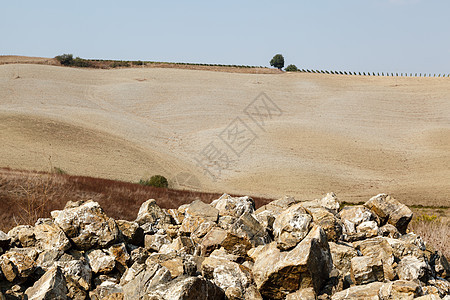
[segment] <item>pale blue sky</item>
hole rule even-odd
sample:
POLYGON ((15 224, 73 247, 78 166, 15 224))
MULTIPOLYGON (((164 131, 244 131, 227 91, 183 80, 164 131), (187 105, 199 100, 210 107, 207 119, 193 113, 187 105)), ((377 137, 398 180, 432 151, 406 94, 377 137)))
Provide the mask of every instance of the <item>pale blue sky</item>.
POLYGON ((64 53, 70 53, 85 58, 187 62, 256 65, 268 66, 272 56, 277 53, 283 53, 287 64, 296 64, 299 68, 379 72, 413 72, 450 73, 450 0, 364 0, 252 1, 94 1, 31 1, 2 1, 0 23, 0 55, 22 55, 51 57, 64 53))

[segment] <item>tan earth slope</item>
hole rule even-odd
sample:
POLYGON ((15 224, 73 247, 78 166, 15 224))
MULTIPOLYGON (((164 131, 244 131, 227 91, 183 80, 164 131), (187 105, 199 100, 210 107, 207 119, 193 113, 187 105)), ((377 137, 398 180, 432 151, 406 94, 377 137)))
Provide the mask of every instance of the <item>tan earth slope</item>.
POLYGON ((407 204, 450 205, 450 78, 373 77, 294 73, 272 74, 245 74, 160 68, 98 70, 69 68, 42 65, 9 64, 0 66, 0 167, 46 170, 56 166, 70 173, 133 181, 155 174, 162 174, 170 179, 174 187, 274 197, 289 194, 305 200, 330 191, 337 192, 342 200, 363 201, 380 192, 389 193, 407 204), (198 162, 209 166, 206 173, 198 162), (263 92, 269 98, 256 97, 263 92))

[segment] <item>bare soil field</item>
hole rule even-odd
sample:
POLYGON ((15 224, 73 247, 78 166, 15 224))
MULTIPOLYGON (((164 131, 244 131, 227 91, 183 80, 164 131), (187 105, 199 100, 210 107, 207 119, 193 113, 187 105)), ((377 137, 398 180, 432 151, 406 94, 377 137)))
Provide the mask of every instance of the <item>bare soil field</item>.
POLYGON ((82 69, 30 64, 0 64, 0 166, 27 170, 49 170, 56 166, 73 175, 93 176, 134 182, 157 173, 166 176, 172 187, 218 193, 248 194, 268 198, 277 198, 287 194, 303 200, 317 198, 332 190, 344 201, 356 202, 364 201, 381 192, 389 193, 407 205, 450 206, 450 78, 374 77, 295 73, 254 74, 171 68, 82 69), (262 92, 270 98, 257 98, 262 92), (198 162, 208 166, 203 170, 198 162))

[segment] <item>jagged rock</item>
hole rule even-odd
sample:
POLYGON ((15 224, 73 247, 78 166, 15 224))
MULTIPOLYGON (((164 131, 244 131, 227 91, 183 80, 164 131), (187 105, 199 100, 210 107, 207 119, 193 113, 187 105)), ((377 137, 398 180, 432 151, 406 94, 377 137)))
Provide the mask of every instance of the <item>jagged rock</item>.
POLYGON ((165 254, 173 252, 179 253, 194 254, 194 253, 196 249, 195 245, 189 237, 182 236, 173 240, 170 244, 166 244, 161 247, 159 252, 165 254))
POLYGON ((112 245, 108 250, 109 254, 114 258, 116 268, 122 273, 124 272, 127 267, 128 263, 129 262, 131 257, 130 256, 126 248, 125 244, 121 243, 121 244, 112 245))
POLYGON ((381 260, 382 264, 383 264, 384 276, 385 279, 392 280, 395 278, 395 273, 392 267, 394 260, 394 252, 387 240, 387 238, 379 237, 369 239, 353 243, 354 247, 364 255, 372 258, 381 260))
POLYGON ((278 215, 275 220, 273 226, 273 230, 275 238, 277 242, 277 246, 282 250, 286 250, 290 249, 294 247, 308 234, 311 227, 312 217, 301 204, 295 204, 290 207, 283 212, 278 215))
POLYGON ((126 243, 134 245, 139 246, 143 245, 144 241, 144 232, 137 222, 128 221, 124 220, 116 220, 116 222, 124 240, 126 243))
POLYGON ((152 289, 148 294, 147 299, 169 299, 173 300, 192 299, 200 300, 225 299, 224 291, 208 280, 200 277, 185 277, 181 276, 167 283, 159 285, 152 289))
POLYGON ((230 254, 222 247, 218 249, 217 249, 212 252, 211 251, 210 257, 228 260, 229 261, 236 262, 241 261, 241 258, 243 258, 237 255, 231 254, 230 254))
POLYGON ((8 232, 8 236, 9 236, 11 240, 10 242, 13 247, 33 247, 35 244, 36 240, 35 240, 33 227, 29 225, 20 225, 13 228, 8 232))
POLYGON ((63 273, 59 267, 53 267, 46 272, 39 280, 35 282, 33 286, 27 289, 25 293, 28 300, 32 300, 61 299, 67 299, 67 289, 65 279, 63 273))
POLYGON ((414 256, 410 255, 403 257, 399 263, 397 268, 397 272, 399 279, 404 280, 416 280, 418 279, 422 281, 426 282, 431 272, 430 266, 422 259, 420 259, 414 256))
POLYGON ((345 275, 350 271, 352 258, 359 256, 357 252, 351 245, 343 243, 339 243, 329 242, 330 252, 332 256, 333 264, 341 273, 345 275))
POLYGON ((353 282, 358 285, 364 284, 376 281, 383 281, 384 279, 383 264, 380 258, 373 257, 363 256, 359 256, 351 259, 351 277, 353 282))
POLYGON ((160 250, 163 245, 167 245, 171 243, 173 241, 169 238, 168 238, 166 234, 160 235, 162 234, 155 234, 153 235, 145 235, 145 248, 151 251, 155 251, 156 252, 160 251, 160 250))
POLYGON ((212 280, 215 284, 221 288, 226 291, 229 288, 237 288, 240 292, 239 294, 243 295, 248 286, 253 283, 253 279, 251 274, 251 270, 237 263, 233 262, 223 259, 212 257, 208 257, 204 259, 201 267, 202 275, 206 278, 212 280))
POLYGON ((130 254, 131 260, 131 264, 133 264, 136 262, 140 263, 144 263, 147 258, 149 257, 150 253, 147 249, 140 247, 131 250, 130 254))
POLYGON ((19 282, 24 280, 32 274, 35 269, 36 265, 34 259, 25 253, 23 252, 18 252, 11 250, 0 256, 0 267, 5 278, 10 282, 19 282))
POLYGON ((432 259, 432 265, 434 266, 434 270, 439 277, 446 278, 450 278, 450 265, 443 253, 437 251, 433 256, 432 259))
POLYGON ((410 255, 417 257, 421 257, 424 258, 425 256, 425 252, 421 250, 418 246, 407 241, 405 241, 398 239, 389 238, 385 238, 385 239, 389 244, 393 250, 394 255, 396 259, 396 260, 400 260, 404 257, 410 255))
POLYGON ((286 296, 286 300, 313 300, 317 299, 317 296, 313 288, 304 288, 306 289, 301 289, 293 293, 289 294, 286 296))
MULTIPOLYGON (((109 281, 105 281, 95 288, 94 290, 89 293, 90 299, 95 300, 102 300, 113 294, 121 294, 123 299, 123 290, 121 286, 116 283, 109 281)), ((111 297, 108 298, 111 299, 111 297)))
POLYGON ((228 253, 236 255, 243 257, 252 246, 250 242, 246 239, 237 236, 228 232, 221 228, 215 228, 205 235, 201 242, 200 247, 202 256, 207 256, 214 250, 223 247, 228 253))
MULTIPOLYGON (((228 218, 229 222, 225 225, 224 223, 220 224, 221 228, 231 232, 236 235, 244 239, 247 239, 254 246, 263 245, 268 243, 272 241, 272 240, 268 233, 265 229, 252 214, 245 212, 238 218, 230 217, 228 218)), ((222 217, 219 219, 222 220, 226 218, 222 217)))
POLYGON ((108 273, 112 271, 115 267, 115 257, 111 255, 108 251, 100 249, 96 249, 98 250, 92 250, 87 252, 86 256, 89 264, 91 268, 94 273, 108 273))
POLYGON ((177 209, 168 209, 167 211, 177 225, 181 225, 184 219, 184 213, 177 209))
POLYGON ((213 229, 216 228, 217 228, 217 224, 213 222, 207 221, 205 222, 200 224, 191 234, 191 238, 195 243, 200 244, 204 236, 213 229))
POLYGON ((379 228, 379 235, 386 237, 397 239, 400 237, 400 233, 396 227, 390 224, 385 224, 379 228))
POLYGON ((375 282, 364 285, 357 285, 336 293, 330 298, 333 300, 346 300, 350 299, 355 300, 380 300, 378 295, 380 290, 385 283, 379 282, 375 282))
POLYGON ((57 265, 61 267, 65 277, 68 290, 67 296, 71 299, 85 299, 87 294, 91 287, 92 271, 88 263, 83 256, 79 260, 61 261, 57 262, 57 265))
POLYGON ((276 218, 274 213, 272 211, 268 210, 264 210, 255 215, 256 220, 260 223, 262 227, 266 229, 266 231, 272 232, 273 230, 273 224, 276 218))
POLYGON ((55 264, 55 262, 65 253, 61 250, 56 249, 53 249, 49 250, 44 250, 40 252, 36 260, 36 266, 41 268, 46 271, 55 264))
POLYGON ((399 202, 392 197, 386 194, 380 194, 373 197, 363 205, 370 209, 380 218, 381 225, 388 223, 394 225, 398 229, 401 234, 405 233, 409 223, 411 221, 413 214, 411 210, 405 205, 399 202))
POLYGON ((63 211, 52 211, 51 213, 54 223, 59 226, 74 244, 79 249, 84 250, 107 247, 117 241, 119 236, 119 230, 114 220, 106 216, 98 203, 90 200, 85 202, 81 201, 73 203, 74 202, 69 202, 63 211))
POLYGON ((442 297, 447 296, 445 295, 450 295, 450 282, 442 278, 439 278, 439 277, 435 279, 430 279, 428 282, 429 285, 435 288, 436 288, 438 294, 442 297))
POLYGON ((424 251, 426 250, 426 246, 422 238, 419 236, 413 233, 406 233, 408 234, 403 234, 403 235, 399 237, 399 240, 404 242, 407 243, 412 244, 416 246, 421 250, 424 251))
POLYGON ((266 210, 270 211, 276 216, 285 210, 290 206, 299 202, 300 201, 296 200, 292 197, 288 196, 285 196, 277 200, 271 202, 261 207, 255 211, 256 215, 266 210))
POLYGON ((342 221, 344 226, 343 225, 343 230, 346 235, 349 235, 357 233, 356 226, 364 222, 368 221, 375 220, 375 215, 367 208, 361 205, 354 206, 346 206, 340 211, 338 215, 342 221))
POLYGON ((379 296, 380 300, 401 299, 412 299, 422 295, 422 291, 421 287, 418 283, 410 281, 400 280, 396 280, 398 281, 389 282, 385 284, 380 288, 379 292, 379 296))
POLYGON ((120 285, 122 286, 124 295, 124 299, 139 299, 150 292, 153 288, 159 284, 169 282, 172 278, 170 273, 168 269, 158 264, 150 262, 147 264, 142 264, 136 263, 131 266, 123 275, 120 281, 120 285))
POLYGON ((185 215, 187 217, 195 217, 204 219, 205 221, 216 222, 218 221, 219 214, 219 210, 215 208, 210 205, 203 202, 199 200, 195 200, 186 208, 185 215))
POLYGON ((39 219, 36 223, 34 229, 34 237, 36 241, 35 246, 40 249, 45 250, 57 249, 58 250, 64 251, 68 250, 71 246, 70 241, 60 227, 53 223, 52 219, 39 219))
POLYGON ((316 226, 311 229, 309 234, 292 250, 283 252, 278 249, 275 242, 265 246, 258 250, 253 270, 253 276, 261 294, 265 297, 276 299, 281 299, 289 293, 293 292, 301 288, 314 287, 315 291, 319 291, 323 284, 328 279, 328 275, 332 268, 332 262, 331 255, 325 233, 320 227, 316 226))
POLYGON ((332 213, 335 215, 339 212, 340 206, 340 204, 337 197, 334 193, 328 193, 324 198, 311 201, 302 202, 302 206, 308 209, 313 208, 323 208, 332 213))
POLYGON ((182 258, 180 257, 174 257, 176 258, 166 260, 159 263, 163 266, 168 269, 172 278, 175 278, 179 276, 184 274, 185 266, 182 258))
POLYGON ((364 233, 366 238, 369 238, 374 237, 378 235, 378 231, 379 229, 376 222, 374 221, 366 221, 361 223, 356 227, 356 231, 359 233, 364 233))
POLYGON ((158 229, 163 227, 172 223, 171 220, 171 216, 162 209, 156 204, 156 200, 152 199, 149 199, 142 204, 139 210, 137 217, 135 221, 143 228, 145 233, 155 233, 158 229))
POLYGON ((210 205, 218 210, 220 215, 226 215, 238 218, 245 213, 253 214, 255 210, 255 204, 253 200, 247 196, 241 197, 232 197, 228 194, 224 194, 218 199, 213 201, 210 205))
POLYGON ((8 249, 10 245, 11 240, 10 236, 9 236, 4 232, 0 230, 0 248, 4 249, 8 249))
POLYGON ((326 232, 328 241, 332 241, 337 242, 341 238, 342 232, 342 224, 340 220, 335 217, 335 215, 328 210, 322 207, 311 207, 307 209, 312 216, 314 222, 318 225, 326 232))

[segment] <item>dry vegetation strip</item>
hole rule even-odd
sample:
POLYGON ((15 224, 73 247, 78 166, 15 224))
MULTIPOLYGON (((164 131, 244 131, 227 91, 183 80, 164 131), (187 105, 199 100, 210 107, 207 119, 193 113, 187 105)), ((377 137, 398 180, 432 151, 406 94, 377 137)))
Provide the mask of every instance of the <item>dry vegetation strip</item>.
MULTIPOLYGON (((134 220, 141 204, 147 199, 154 198, 162 208, 175 208, 183 204, 189 203, 196 199, 209 203, 220 196, 220 194, 191 191, 149 187, 134 183, 82 176, 75 176, 64 174, 12 170, 7 168, 0 168, 0 230, 9 231, 12 227, 22 224, 34 224, 39 217, 49 217, 52 210, 62 209, 67 201, 75 201, 89 199, 99 202, 107 214, 115 219, 134 220)), ((444 253, 446 257, 450 257, 450 223, 446 217, 449 208, 440 208, 439 211, 443 212, 443 216, 429 215, 416 208, 415 210, 416 216, 410 225, 410 229, 421 236, 425 241, 444 253)), ((271 201, 271 199, 254 197, 257 208, 271 201)), ((354 203, 344 203, 342 205, 354 205, 354 203)))
MULTIPOLYGON (((115 219, 134 220, 141 204, 146 200, 152 198, 157 200, 158 205, 164 208, 175 208, 183 204, 189 203, 196 199, 209 203, 221 196, 219 194, 151 187, 133 183, 97 178, 81 176, 73 176, 65 174, 58 174, 39 172, 19 171, 6 168, 0 168, 0 230, 7 231, 18 224, 33 224, 40 217, 49 217, 52 210, 62 209, 67 201, 74 201, 90 199, 99 202, 107 214, 115 219)), ((258 207, 272 201, 264 198, 253 197, 258 207)))

